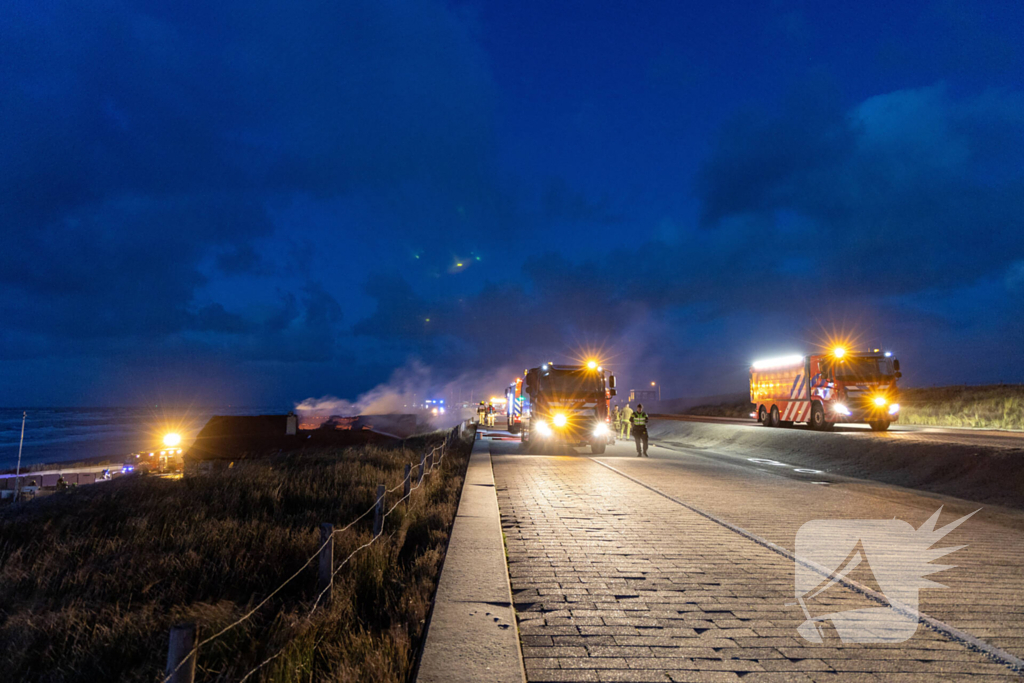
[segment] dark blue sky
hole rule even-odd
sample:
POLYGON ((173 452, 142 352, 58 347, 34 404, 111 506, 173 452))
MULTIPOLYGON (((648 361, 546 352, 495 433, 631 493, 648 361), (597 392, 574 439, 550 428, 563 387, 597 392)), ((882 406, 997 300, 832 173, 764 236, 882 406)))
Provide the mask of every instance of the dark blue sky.
POLYGON ((627 386, 657 378, 674 397, 743 390, 744 367, 757 355, 813 349, 825 333, 842 328, 899 353, 908 383, 1024 381, 1024 60, 1020 42, 1024 5, 1012 2, 721 2, 717 3, 463 2, 352 0, 336 3, 14 1, 0 21, 0 405, 114 405, 167 402, 282 404, 324 394, 353 397, 406 368, 426 384, 498 382, 541 359, 566 357, 582 346, 603 347, 627 386))

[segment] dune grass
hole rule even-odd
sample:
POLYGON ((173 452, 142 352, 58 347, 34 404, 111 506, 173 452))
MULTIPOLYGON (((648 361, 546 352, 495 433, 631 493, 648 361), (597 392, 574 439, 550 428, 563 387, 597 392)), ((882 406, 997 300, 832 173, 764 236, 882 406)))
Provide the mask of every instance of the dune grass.
POLYGON ((1024 430, 1024 384, 1000 384, 979 386, 953 386, 902 390, 901 403, 901 422, 910 424, 1024 430))
MULTIPOLYGON (((922 425, 1024 430, 1024 384, 1000 384, 994 385, 968 386, 964 385, 927 388, 901 389, 900 403, 901 407, 900 423, 922 425)), ((730 417, 749 417, 754 408, 752 404, 745 401, 697 406, 685 411, 691 415, 730 417)))
MULTIPOLYGON (((0 511, 0 667, 4 680, 51 682, 94 681, 159 681, 165 662, 169 627, 184 620, 197 622, 202 639, 234 621, 296 571, 319 548, 319 523, 330 522, 340 528, 373 504, 377 484, 398 485, 406 463, 419 464, 422 443, 401 447, 366 447, 298 453, 272 461, 258 461, 218 473, 174 481, 152 478, 132 478, 85 487, 0 511)), ((425 479, 424 485, 388 517, 381 538, 355 556, 337 576, 332 603, 307 617, 317 591, 315 562, 246 622, 199 650, 198 681, 236 681, 262 662, 274 658, 247 681, 360 681, 401 682, 408 681, 437 581, 472 444, 467 440, 425 479)), ((371 539, 372 514, 349 531, 335 535, 335 562, 371 539)))
POLYGON ((695 406, 686 410, 686 414, 698 416, 749 418, 754 409, 753 403, 745 401, 738 401, 709 405, 703 405, 695 406))

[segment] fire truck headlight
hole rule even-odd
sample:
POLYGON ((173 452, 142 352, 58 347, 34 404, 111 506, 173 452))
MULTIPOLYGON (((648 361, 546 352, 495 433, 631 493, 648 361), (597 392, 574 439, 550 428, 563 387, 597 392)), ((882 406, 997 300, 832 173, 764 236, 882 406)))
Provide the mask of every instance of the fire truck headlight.
POLYGON ((608 427, 603 423, 598 423, 593 431, 593 435, 597 437, 606 436, 608 433, 608 427))
POLYGON ((881 407, 887 405, 887 399, 882 396, 878 396, 873 399, 874 405, 881 407))
POLYGON ((542 420, 535 420, 533 423, 533 427, 537 434, 541 436, 550 436, 552 432, 546 421, 542 420))
POLYGON ((889 406, 889 410, 888 411, 890 415, 893 415, 898 413, 900 409, 900 405, 898 403, 894 403, 889 406))
POLYGON ((850 411, 845 405, 840 403, 835 403, 832 407, 833 412, 839 414, 848 416, 850 415, 850 411))
POLYGON ((559 413, 554 416, 553 420, 553 424, 557 427, 564 427, 567 423, 567 419, 566 415, 562 413, 559 413))
POLYGON ((842 358, 845 356, 846 350, 844 347, 835 347, 833 350, 833 355, 837 358, 842 358))
POLYGON ((587 362, 587 368, 593 370, 597 368, 598 366, 597 362, 595 360, 591 360, 587 362))

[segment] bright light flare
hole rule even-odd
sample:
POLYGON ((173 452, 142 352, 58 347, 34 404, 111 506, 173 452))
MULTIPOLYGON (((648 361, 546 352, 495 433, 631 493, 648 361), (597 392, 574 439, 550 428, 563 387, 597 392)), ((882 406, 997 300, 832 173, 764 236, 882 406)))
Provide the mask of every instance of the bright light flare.
POLYGON ((849 409, 845 405, 840 403, 837 403, 832 406, 832 410, 834 413, 849 416, 851 413, 849 409))
POLYGON ((878 396, 873 399, 874 405, 881 407, 887 405, 887 398, 880 396, 878 396))
POLYGON ((593 434, 597 437, 606 436, 609 432, 607 425, 600 423, 596 425, 593 434))
POLYGON ((559 413, 554 416, 553 420, 553 424, 557 427, 564 427, 567 423, 567 418, 565 414, 559 413))
POLYGON ((790 355, 786 356, 759 360, 752 364, 753 369, 760 370, 796 365, 803 362, 803 356, 799 355, 790 355))
POLYGON ((594 360, 589 360, 587 363, 587 368, 592 370, 597 369, 598 365, 598 363, 594 360))
POLYGON ((170 447, 174 447, 178 446, 181 442, 181 436, 177 433, 169 433, 164 436, 163 441, 164 445, 170 447))
POLYGON ((846 349, 841 346, 836 346, 832 351, 833 355, 837 358, 843 358, 846 353, 846 349))

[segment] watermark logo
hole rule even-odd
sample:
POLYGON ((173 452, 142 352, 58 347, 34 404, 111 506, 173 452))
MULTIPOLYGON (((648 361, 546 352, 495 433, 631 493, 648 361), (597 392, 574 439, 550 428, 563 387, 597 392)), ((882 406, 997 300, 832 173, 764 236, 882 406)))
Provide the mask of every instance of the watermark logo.
POLYGON ((812 520, 802 525, 796 536, 796 557, 795 594, 807 619, 796 629, 802 637, 812 643, 823 643, 825 622, 831 622, 843 643, 901 643, 913 636, 918 626, 919 591, 923 588, 946 587, 925 577, 956 565, 935 565, 933 561, 967 546, 936 548, 931 547, 976 513, 972 512, 936 530, 935 526, 942 511, 941 507, 916 530, 907 522, 899 520, 812 520), (833 609, 844 601, 824 592, 841 582, 866 587, 870 595, 885 598, 890 605, 831 611, 812 617, 811 608, 833 609), (876 589, 859 577, 872 577, 876 589))

